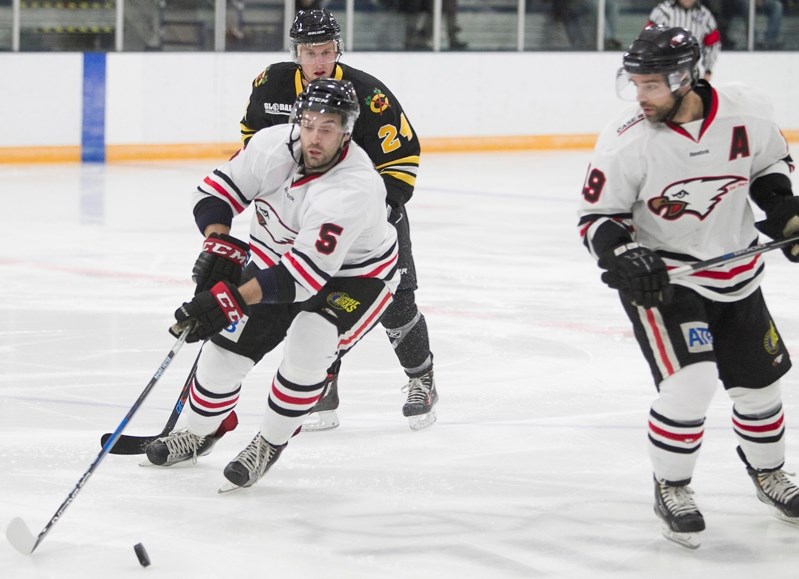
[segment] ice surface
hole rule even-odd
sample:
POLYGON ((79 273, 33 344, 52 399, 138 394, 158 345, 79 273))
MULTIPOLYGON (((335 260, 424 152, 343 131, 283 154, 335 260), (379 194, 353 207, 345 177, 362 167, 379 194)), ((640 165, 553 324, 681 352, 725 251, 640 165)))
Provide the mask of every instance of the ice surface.
MULTIPOLYGON (((382 332, 373 332, 346 358, 340 379, 342 426, 331 432, 303 434, 293 440, 275 467, 254 489, 218 496, 223 466, 245 446, 258 428, 268 385, 281 351, 272 352, 247 380, 239 408, 241 425, 194 467, 142 468, 136 456, 108 456, 32 557, 22 556, 0 539, 0 569, 7 578, 204 577, 459 578, 787 577, 799 564, 799 529, 776 521, 756 499, 754 489, 736 455, 727 399, 719 390, 712 406, 693 486, 708 526, 701 549, 690 552, 663 539, 654 515, 650 469, 646 451, 646 418, 655 390, 614 293, 600 283, 599 272, 577 239, 576 209, 589 153, 425 155, 416 194, 409 207, 420 286, 417 297, 430 329, 439 392, 438 423, 425 431, 411 432, 401 414, 403 375, 382 332), (143 571, 132 549, 141 541, 153 563, 143 571)), ((202 243, 191 216, 190 193, 213 163, 126 164, 0 167, 4 237, 0 257, 0 527, 20 515, 35 534, 40 531, 98 454, 100 434, 114 430, 175 341, 166 331, 175 308, 191 296, 190 269, 202 243)), ((198 350, 187 344, 125 432, 151 435, 161 429, 198 350)), ((799 270, 774 251, 764 287, 772 312, 795 355, 799 338, 795 283, 799 270)), ((789 470, 797 465, 797 373, 784 380, 789 470)))

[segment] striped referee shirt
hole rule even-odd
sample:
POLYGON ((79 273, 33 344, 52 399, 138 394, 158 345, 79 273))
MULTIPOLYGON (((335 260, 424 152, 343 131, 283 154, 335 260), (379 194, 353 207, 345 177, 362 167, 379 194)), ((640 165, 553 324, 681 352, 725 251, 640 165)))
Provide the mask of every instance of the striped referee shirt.
POLYGON ((650 14, 648 25, 653 24, 684 28, 693 34, 701 46, 701 63, 705 73, 711 72, 717 59, 721 45, 721 39, 715 18, 709 9, 697 1, 691 9, 683 8, 677 0, 667 0, 657 5, 650 14))

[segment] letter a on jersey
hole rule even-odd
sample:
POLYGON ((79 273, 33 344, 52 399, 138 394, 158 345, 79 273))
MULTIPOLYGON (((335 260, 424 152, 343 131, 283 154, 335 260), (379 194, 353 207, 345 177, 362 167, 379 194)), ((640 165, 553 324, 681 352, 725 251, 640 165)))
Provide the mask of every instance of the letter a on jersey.
POLYGON ((750 157, 750 152, 749 143, 746 128, 745 126, 737 126, 733 128, 729 160, 732 161, 739 157, 750 157))

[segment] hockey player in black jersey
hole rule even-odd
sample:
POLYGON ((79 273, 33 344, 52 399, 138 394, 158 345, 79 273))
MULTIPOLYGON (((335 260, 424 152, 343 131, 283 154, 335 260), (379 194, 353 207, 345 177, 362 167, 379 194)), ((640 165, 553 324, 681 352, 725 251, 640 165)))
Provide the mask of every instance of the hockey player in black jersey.
MULTIPOLYGON (((434 406, 438 398, 433 377, 433 356, 430 350, 426 321, 415 302, 417 283, 406 204, 412 197, 419 163, 420 147, 418 138, 399 102, 385 85, 373 76, 339 62, 342 52, 340 26, 328 9, 298 11, 290 30, 292 62, 281 62, 270 65, 255 78, 246 112, 241 122, 241 133, 245 146, 258 129, 287 122, 294 101, 309 81, 321 78, 343 79, 352 82, 359 99, 362 113, 355 124, 352 139, 366 151, 385 183, 390 211, 389 219, 396 228, 399 241, 401 282, 393 302, 381 320, 397 357, 410 381, 402 390, 407 391, 407 400, 403 407, 403 414, 408 418, 411 429, 418 430, 433 424, 436 419, 434 406)), ((337 427, 339 423, 335 410, 338 406, 337 380, 340 360, 331 369, 327 393, 314 410, 313 418, 302 428, 306 430, 323 430, 337 427)))

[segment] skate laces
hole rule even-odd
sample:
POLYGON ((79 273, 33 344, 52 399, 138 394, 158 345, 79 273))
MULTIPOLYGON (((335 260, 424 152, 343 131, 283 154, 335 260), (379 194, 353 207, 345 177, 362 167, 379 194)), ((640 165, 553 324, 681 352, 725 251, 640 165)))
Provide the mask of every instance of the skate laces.
POLYGON ((203 439, 187 430, 183 430, 172 434, 166 438, 165 442, 170 458, 176 456, 186 456, 190 454, 195 464, 197 457, 197 450, 203 439))
POLYGON ((681 516, 691 514, 698 514, 699 512, 693 498, 693 490, 687 485, 680 486, 668 485, 658 483, 660 497, 669 512, 676 516, 681 516))
POLYGON ((758 474, 757 478, 759 485, 765 494, 770 498, 783 504, 789 504, 793 499, 799 495, 799 489, 786 475, 791 474, 781 470, 771 472, 758 474))
POLYGON ((274 447, 265 440, 259 433, 255 437, 251 443, 239 455, 236 460, 244 465, 251 473, 255 473, 259 477, 264 473, 269 462, 274 454, 274 447))
POLYGON ((410 404, 426 404, 432 388, 432 383, 429 373, 419 377, 411 378, 407 384, 402 388, 402 392, 408 392, 407 403, 410 404))

